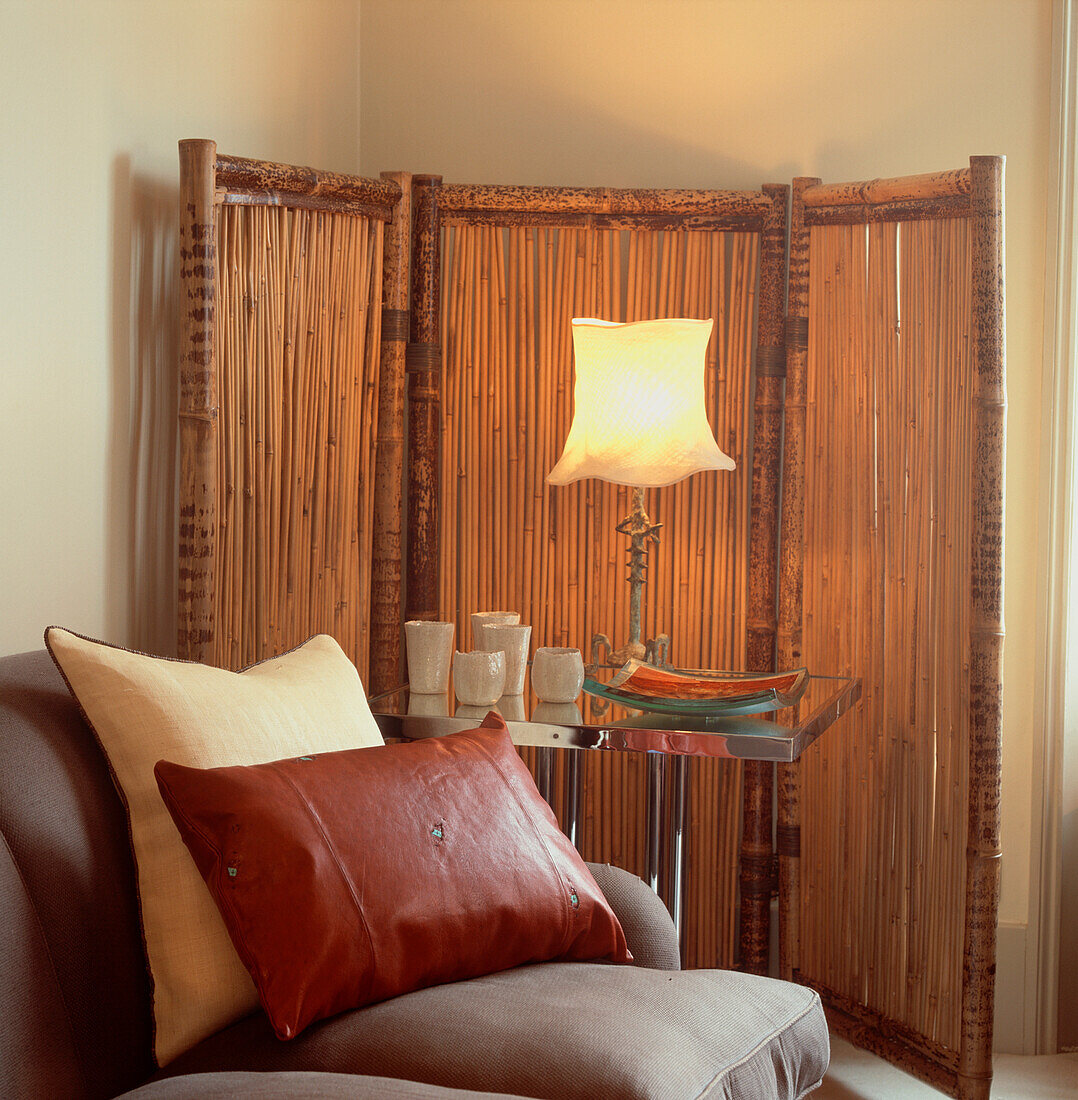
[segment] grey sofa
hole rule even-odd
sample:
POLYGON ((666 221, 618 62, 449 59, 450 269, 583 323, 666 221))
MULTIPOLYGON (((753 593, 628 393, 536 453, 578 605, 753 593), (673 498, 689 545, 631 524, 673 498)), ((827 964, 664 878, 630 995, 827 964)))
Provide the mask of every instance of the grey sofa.
POLYGON ((595 963, 549 963, 428 989, 325 1020, 289 1043, 277 1040, 261 1012, 245 1018, 158 1070, 151 1056, 151 1009, 124 812, 97 744, 44 650, 0 659, 0 1001, 5 1025, 0 1031, 0 1096, 91 1100, 122 1095, 157 1100, 183 1097, 400 1098, 511 1096, 570 1098, 795 1098, 813 1090, 827 1069, 829 1050, 825 1019, 816 993, 795 985, 728 971, 680 971, 672 922, 659 900, 640 880, 613 866, 591 868, 622 923, 637 966, 619 967, 595 963))

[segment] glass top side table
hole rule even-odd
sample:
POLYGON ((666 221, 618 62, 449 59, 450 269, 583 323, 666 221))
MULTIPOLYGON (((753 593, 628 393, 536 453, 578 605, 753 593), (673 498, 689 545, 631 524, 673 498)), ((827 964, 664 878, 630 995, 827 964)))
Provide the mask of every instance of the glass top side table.
MULTIPOLYGON (((370 698, 371 710, 385 738, 413 740, 474 728, 491 708, 503 716, 514 744, 539 748, 536 784, 549 803, 552 795, 552 749, 647 752, 647 881, 665 899, 680 935, 686 850, 687 758, 693 756, 779 762, 794 761, 861 698, 861 680, 847 677, 812 676, 798 706, 761 715, 702 717, 672 716, 627 708, 584 694, 573 704, 549 704, 538 701, 527 680, 522 695, 503 696, 493 708, 456 705, 452 688, 444 695, 411 694, 406 685, 370 698), (670 792, 666 794, 668 757, 670 766, 670 792)), ((580 752, 567 755, 564 814, 565 831, 578 850, 582 848, 583 796, 580 752)))

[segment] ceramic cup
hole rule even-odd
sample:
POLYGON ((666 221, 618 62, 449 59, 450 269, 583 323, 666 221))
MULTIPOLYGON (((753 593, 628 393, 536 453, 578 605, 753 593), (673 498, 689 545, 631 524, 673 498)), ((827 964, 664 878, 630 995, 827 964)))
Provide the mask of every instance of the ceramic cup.
POLYGON ((492 708, 490 705, 474 705, 461 703, 457 705, 454 716, 472 719, 478 722, 482 721, 490 712, 492 708))
POLYGON ((405 623, 409 688, 412 694, 437 694, 447 692, 449 671, 453 648, 454 624, 449 622, 413 620, 405 623))
POLYGON ((484 628, 484 642, 489 650, 505 652, 506 676, 503 692, 507 695, 517 695, 522 693, 530 643, 531 625, 487 624, 484 628))
POLYGON ((532 661, 531 682, 533 690, 541 701, 549 703, 573 703, 581 691, 584 678, 584 667, 580 651, 574 648, 541 647, 536 650, 532 661))
POLYGON ((527 721, 525 709, 523 694, 507 695, 502 696, 498 701, 497 708, 506 721, 527 721))
POLYGON ((490 707, 504 694, 506 674, 506 657, 503 651, 493 652, 478 650, 470 653, 455 652, 453 656, 453 680, 456 697, 462 703, 469 706, 490 707))
POLYGON ((472 613, 471 620, 473 639, 473 648, 478 649, 491 649, 485 643, 485 627, 494 624, 519 624, 520 618, 519 612, 505 611, 482 611, 472 613))
POLYGON ((582 715, 580 709, 574 702, 566 703, 539 702, 533 709, 531 719, 534 722, 558 725, 575 726, 582 724, 582 715))
POLYGON ((448 698, 445 693, 429 694, 421 694, 410 690, 408 700, 407 714, 411 715, 426 716, 448 716, 449 712, 448 698))

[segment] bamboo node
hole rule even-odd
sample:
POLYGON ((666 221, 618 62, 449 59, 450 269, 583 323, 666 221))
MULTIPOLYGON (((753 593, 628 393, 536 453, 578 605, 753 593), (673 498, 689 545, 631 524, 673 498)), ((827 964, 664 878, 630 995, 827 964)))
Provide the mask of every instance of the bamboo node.
POLYGON ((966 856, 968 861, 982 860, 985 861, 992 861, 1001 859, 1003 854, 1001 848, 997 847, 983 849, 979 849, 973 846, 967 846, 966 851, 966 856))
POLYGON ((776 825, 776 850, 779 855, 792 858, 799 858, 801 853, 801 831, 799 825, 780 824, 776 825))
POLYGON ((791 350, 808 350, 809 321, 807 316, 791 316, 786 318, 786 349, 791 350))
POLYGON ((406 353, 406 372, 411 373, 431 373, 438 372, 441 367, 441 350, 439 345, 435 343, 412 343, 407 346, 406 353))
POLYGON ((758 346, 756 350, 756 371, 757 377, 767 377, 786 378, 786 373, 785 347, 781 346, 758 346))
POLYGON ((381 340, 394 342, 407 341, 409 332, 410 314, 407 309, 393 309, 386 307, 382 309, 381 340))

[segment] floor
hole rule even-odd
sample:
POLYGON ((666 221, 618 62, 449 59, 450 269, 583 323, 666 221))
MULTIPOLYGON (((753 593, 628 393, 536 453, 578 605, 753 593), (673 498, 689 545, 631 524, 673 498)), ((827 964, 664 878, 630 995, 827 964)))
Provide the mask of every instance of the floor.
MULTIPOLYGON (((812 1096, 812 1100, 940 1100, 942 1094, 872 1055, 858 1049, 833 1034, 831 1066, 823 1084, 812 1096)), ((1033 1057, 998 1055, 994 1058, 993 1100, 1078 1100, 1078 1052, 1051 1056, 1033 1057)))

